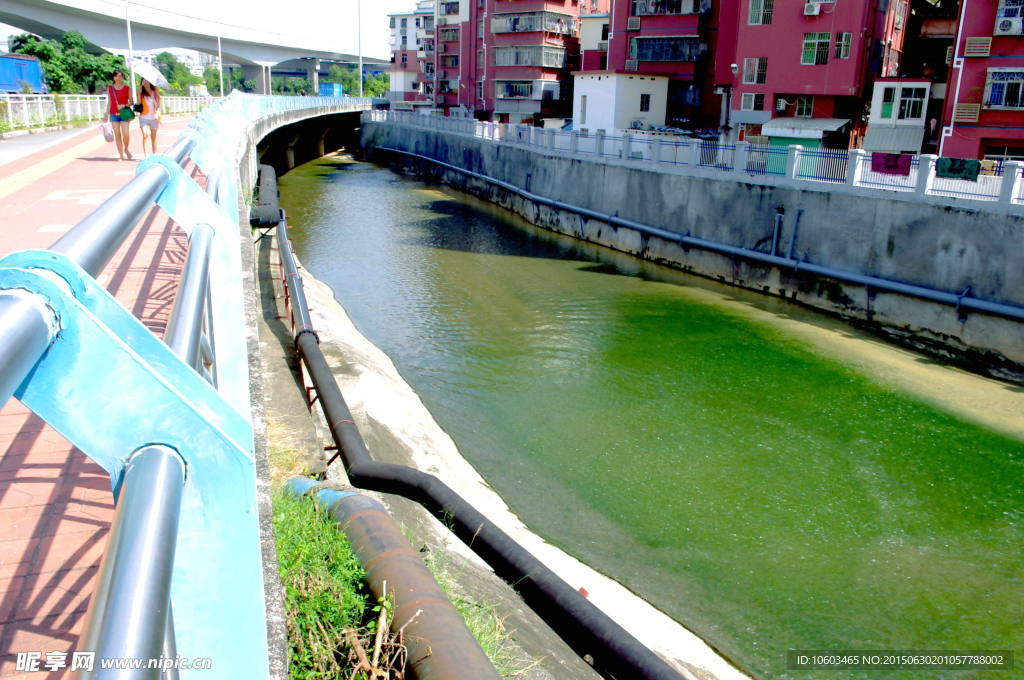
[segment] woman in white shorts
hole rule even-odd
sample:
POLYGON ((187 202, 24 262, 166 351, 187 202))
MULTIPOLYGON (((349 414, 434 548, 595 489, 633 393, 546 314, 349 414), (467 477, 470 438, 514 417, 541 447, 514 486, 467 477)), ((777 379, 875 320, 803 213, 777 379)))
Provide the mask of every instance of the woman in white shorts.
POLYGON ((162 116, 161 107, 161 98, 159 89, 147 80, 142 79, 139 89, 138 100, 141 104, 142 108, 139 118, 143 140, 143 154, 146 155, 146 141, 149 137, 152 153, 156 154, 157 133, 162 116))

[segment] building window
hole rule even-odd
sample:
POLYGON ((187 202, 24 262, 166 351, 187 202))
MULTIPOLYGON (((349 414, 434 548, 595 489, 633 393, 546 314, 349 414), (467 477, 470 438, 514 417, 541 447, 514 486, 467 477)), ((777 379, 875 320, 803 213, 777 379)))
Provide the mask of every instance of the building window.
POLYGON ((985 107, 1024 108, 1024 97, 1021 96, 1022 84, 1024 84, 1024 71, 989 71, 987 76, 984 99, 985 107))
POLYGON ((457 15, 459 12, 459 2, 446 2, 441 4, 441 15, 457 15))
POLYGON ((586 94, 581 96, 580 113, 580 124, 582 125, 586 124, 587 102, 587 98, 586 94))
POLYGON ((407 48, 408 42, 408 37, 406 36, 402 36, 401 39, 401 45, 403 49, 407 48))
POLYGON ((813 104, 814 96, 799 96, 797 100, 796 111, 795 115, 798 117, 812 117, 813 109, 813 104))
POLYGON ((664 14, 685 14, 696 13, 699 7, 695 8, 693 0, 632 0, 632 16, 638 16, 664 14))
POLYGON ((553 68, 563 68, 566 63, 566 49, 546 46, 511 46, 507 47, 492 47, 491 52, 493 66, 535 66, 553 68))
POLYGON ((831 38, 831 33, 805 33, 803 41, 803 50, 801 63, 805 65, 822 65, 828 63, 828 55, 831 38))
POLYGON ((396 28, 396 21, 395 17, 391 17, 390 20, 390 24, 389 24, 392 29, 396 28))
POLYGON ((477 69, 484 69, 484 50, 477 50, 477 69))
POLYGON ((650 94, 640 94, 640 112, 649 112, 650 108, 650 94))
POLYGON ((881 118, 886 119, 892 118, 892 114, 895 97, 895 87, 885 87, 883 90, 883 95, 881 113, 881 118))
POLYGON ((694 35, 684 37, 631 38, 630 42, 629 59, 641 61, 661 61, 694 62, 698 60, 701 52, 698 38, 694 35))
POLYGON ((477 36, 479 40, 484 40, 484 21, 482 18, 477 20, 477 36))
POLYGON ((402 56, 402 66, 403 68, 407 66, 407 54, 403 53, 402 56))
POLYGON ((477 5, 479 10, 480 9, 485 9, 485 0, 478 0, 477 5))
POLYGON ((890 47, 887 54, 884 76, 889 77, 896 77, 898 73, 901 52, 899 50, 895 50, 890 47))
POLYGON ((925 96, 926 88, 908 88, 906 87, 901 89, 901 95, 898 119, 921 119, 924 114, 925 96))
POLYGON ((764 94, 746 93, 742 95, 741 104, 741 110, 764 111, 764 94))
POLYGON ((439 38, 441 42, 459 42, 459 29, 457 28, 444 28, 440 29, 439 38))
POLYGON ((607 69, 607 54, 602 54, 599 58, 599 70, 603 71, 607 69))
MULTIPOLYGON (((602 24, 602 34, 601 41, 607 41, 609 33, 609 24, 602 24)), ((1021 1, 1024 2, 1024 0, 1021 1)))
POLYGON ((434 25, 434 17, 426 17, 424 20, 424 29, 427 31, 433 31, 434 25))
POLYGON ((850 54, 850 50, 852 39, 852 33, 846 32, 837 33, 836 39, 834 57, 838 59, 848 59, 850 54))
POLYGON ((1009 18, 1024 17, 1024 0, 1000 0, 997 15, 998 18, 1009 18))
POLYGON ((402 28, 406 28, 407 26, 407 18, 402 18, 401 20, 400 27, 402 28))
POLYGON ((459 55, 442 55, 440 61, 440 66, 446 68, 457 68, 459 65, 459 55))
POLYGON ((750 0, 748 16, 748 25, 770 25, 772 22, 774 0, 750 0))
POLYGON ((416 19, 415 17, 415 25, 418 29, 421 25, 421 20, 418 16, 416 19))
POLYGON ((904 27, 907 10, 907 0, 899 0, 896 5, 894 28, 901 31, 904 27))
POLYGON ((530 13, 498 14, 492 18, 491 33, 532 32, 547 32, 568 35, 575 35, 578 25, 578 20, 570 15, 552 12, 534 12, 530 13))
POLYGON ((495 81, 495 93, 496 97, 501 99, 510 98, 531 98, 533 94, 533 81, 495 81))
POLYGON ((746 58, 744 61, 743 84, 766 84, 766 79, 768 58, 746 58))

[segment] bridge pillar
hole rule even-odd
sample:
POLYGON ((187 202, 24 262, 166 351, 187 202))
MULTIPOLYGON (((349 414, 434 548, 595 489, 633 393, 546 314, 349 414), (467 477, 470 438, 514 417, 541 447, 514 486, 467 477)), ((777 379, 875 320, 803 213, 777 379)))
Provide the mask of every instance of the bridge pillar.
POLYGON ((293 169, 295 166, 295 158, 294 147, 300 138, 300 134, 295 134, 291 141, 287 144, 286 151, 286 161, 288 169, 293 169))
POLYGON ((241 67, 243 80, 254 80, 257 85, 256 92, 260 94, 269 94, 270 84, 268 75, 264 66, 258 65, 249 66, 243 65, 241 67))

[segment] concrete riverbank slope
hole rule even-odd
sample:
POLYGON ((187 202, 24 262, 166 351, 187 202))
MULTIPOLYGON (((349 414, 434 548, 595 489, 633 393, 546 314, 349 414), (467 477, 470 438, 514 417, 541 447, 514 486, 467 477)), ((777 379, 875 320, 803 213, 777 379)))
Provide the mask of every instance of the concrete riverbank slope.
POLYGON ((517 186, 537 195, 677 233, 765 253, 774 252, 810 263, 1004 304, 1024 306, 1024 239, 1024 217, 1008 212, 937 205, 895 194, 889 199, 714 177, 697 169, 688 175, 659 172, 620 160, 583 160, 537 147, 520 147, 443 131, 363 121, 360 144, 373 160, 410 168, 510 209, 536 225, 705 276, 802 303, 840 316, 912 347, 965 363, 996 376, 1019 381, 1024 378, 1024 324, 1004 318, 850 284, 796 270, 766 265, 694 248, 536 203, 498 186, 399 152, 412 153, 517 186), (782 213, 781 228, 775 233, 776 216, 782 213))

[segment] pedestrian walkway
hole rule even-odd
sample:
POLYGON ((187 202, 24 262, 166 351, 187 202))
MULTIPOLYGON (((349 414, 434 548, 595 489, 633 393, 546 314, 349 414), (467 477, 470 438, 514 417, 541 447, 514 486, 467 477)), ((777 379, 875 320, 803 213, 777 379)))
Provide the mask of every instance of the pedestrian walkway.
MULTIPOLYGON (((69 652, 75 648, 114 512, 110 476, 14 399, 0 410, 0 678, 64 678, 70 675, 68 667, 46 672, 47 652, 69 652), (17 652, 41 652, 40 672, 26 673, 16 668, 17 652)), ((105 142, 96 127, 58 140, 38 140, 39 150, 0 164, 0 256, 22 249, 45 249, 133 177, 141 152, 140 132, 133 125, 130 148, 137 161, 119 162, 115 146, 105 142)), ((186 236, 159 207, 152 207, 97 279, 157 335, 161 337, 172 305, 187 247, 186 236)), ((191 117, 167 119, 158 137, 158 151, 168 149, 191 117)), ((206 183, 200 172, 191 163, 185 168, 202 186, 206 183)), ((52 659, 65 662, 59 653, 52 659)))

